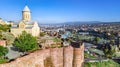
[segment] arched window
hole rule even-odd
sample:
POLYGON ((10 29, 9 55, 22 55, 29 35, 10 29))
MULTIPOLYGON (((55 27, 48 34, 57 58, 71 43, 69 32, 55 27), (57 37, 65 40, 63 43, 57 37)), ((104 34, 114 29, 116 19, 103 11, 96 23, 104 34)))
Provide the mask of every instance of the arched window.
POLYGON ((27 15, 25 15, 26 20, 27 19, 27 15))

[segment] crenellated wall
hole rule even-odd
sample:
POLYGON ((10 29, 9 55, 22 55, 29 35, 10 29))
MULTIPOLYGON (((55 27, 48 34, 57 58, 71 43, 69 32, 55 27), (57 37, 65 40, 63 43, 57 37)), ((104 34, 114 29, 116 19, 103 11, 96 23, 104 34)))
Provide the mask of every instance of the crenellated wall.
POLYGON ((80 46, 80 48, 74 48, 70 46, 66 47, 58 48, 53 48, 41 50, 36 51, 32 53, 31 53, 28 55, 18 58, 14 61, 8 63, 2 64, 0 64, 0 67, 83 67, 84 57, 84 45, 80 46))

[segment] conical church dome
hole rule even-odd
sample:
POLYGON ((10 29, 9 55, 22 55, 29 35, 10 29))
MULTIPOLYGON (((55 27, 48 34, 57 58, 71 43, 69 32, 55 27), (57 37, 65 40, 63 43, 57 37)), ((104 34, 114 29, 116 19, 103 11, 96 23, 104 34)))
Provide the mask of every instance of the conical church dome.
POLYGON ((24 11, 29 11, 30 13, 30 8, 29 10, 28 6, 25 6, 23 10, 24 11))

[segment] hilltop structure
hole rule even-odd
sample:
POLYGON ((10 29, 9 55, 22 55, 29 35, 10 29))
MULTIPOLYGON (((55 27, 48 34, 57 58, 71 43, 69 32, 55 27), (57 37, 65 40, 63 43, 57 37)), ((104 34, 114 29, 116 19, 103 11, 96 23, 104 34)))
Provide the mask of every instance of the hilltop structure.
POLYGON ((27 7, 29 6, 25 6, 22 12, 22 20, 18 23, 20 24, 15 25, 14 23, 13 26, 11 28, 11 33, 16 37, 22 33, 22 31, 26 31, 28 33, 32 34, 34 36, 38 37, 40 32, 40 29, 37 22, 36 21, 32 21, 31 18, 31 12, 29 8, 27 7))

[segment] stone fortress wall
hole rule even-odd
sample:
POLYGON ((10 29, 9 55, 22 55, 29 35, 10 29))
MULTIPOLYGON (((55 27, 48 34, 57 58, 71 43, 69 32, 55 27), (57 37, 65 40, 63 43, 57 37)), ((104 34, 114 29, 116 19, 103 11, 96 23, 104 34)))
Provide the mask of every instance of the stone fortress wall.
POLYGON ((0 64, 0 67, 83 67, 84 61, 84 45, 81 45, 80 48, 74 48, 70 46, 66 47, 58 48, 52 48, 40 50, 34 52, 29 54, 30 55, 28 55, 18 58, 15 60, 8 63, 2 64, 0 64))

